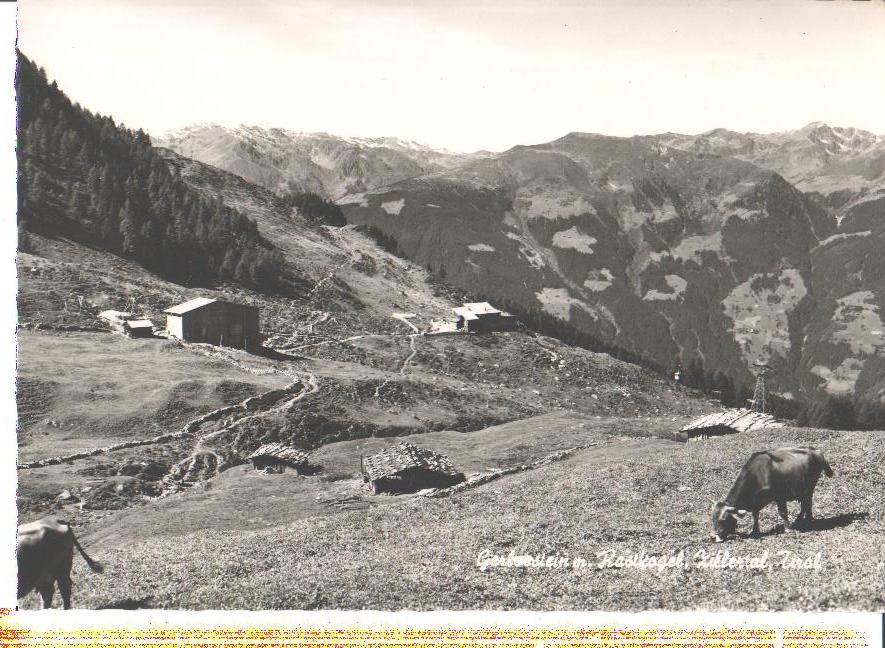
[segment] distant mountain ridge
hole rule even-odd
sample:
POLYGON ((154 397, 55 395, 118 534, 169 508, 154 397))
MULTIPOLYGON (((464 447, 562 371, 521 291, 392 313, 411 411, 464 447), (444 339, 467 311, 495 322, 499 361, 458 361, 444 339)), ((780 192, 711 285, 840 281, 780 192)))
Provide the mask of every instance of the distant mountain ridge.
POLYGON ((813 122, 797 130, 769 134, 739 133, 723 129, 717 129, 698 135, 680 135, 658 136, 667 145, 701 154, 722 155, 738 158, 775 171, 826 207, 830 208, 839 221, 848 214, 858 201, 863 202, 864 197, 885 190, 885 136, 854 128, 832 127, 822 122, 813 122))
POLYGON ((885 196, 876 162, 882 138, 841 129, 843 144, 833 153, 824 134, 837 131, 814 127, 759 140, 742 136, 740 147, 717 131, 700 136, 663 135, 622 138, 575 132, 550 143, 520 147, 442 172, 351 195, 339 201, 349 221, 370 225, 395 238, 405 254, 457 284, 516 304, 522 309, 540 309, 660 363, 725 372, 741 383, 751 383, 753 362, 768 362, 776 366, 776 387, 781 393, 815 399, 827 394, 861 393, 875 400, 885 395, 881 309, 885 301, 885 196), (805 184, 828 183, 832 191, 802 191, 784 177, 802 174, 805 184), (853 163, 857 176, 836 173, 853 163))
POLYGON ((192 126, 165 134, 154 140, 156 144, 170 149, 179 154, 239 175, 245 179, 280 194, 311 191, 329 199, 336 199, 348 193, 364 191, 421 175, 449 169, 486 154, 458 154, 432 148, 416 142, 393 137, 365 138, 344 137, 320 133, 297 133, 283 129, 266 129, 254 126, 231 128, 211 124, 192 126))
POLYGON ((717 129, 696 135, 669 133, 624 138, 576 132, 549 143, 514 147, 501 153, 454 155, 389 139, 371 140, 248 128, 199 127, 164 143, 175 151, 240 175, 279 194, 297 186, 338 200, 350 222, 375 227, 405 255, 456 285, 513 305, 524 312, 539 310, 660 364, 726 374, 739 384, 752 382, 752 363, 766 360, 776 367, 773 383, 779 393, 816 400, 828 394, 860 394, 871 400, 885 400, 882 309, 885 296, 885 138, 870 132, 815 122, 796 130, 763 134, 717 129))

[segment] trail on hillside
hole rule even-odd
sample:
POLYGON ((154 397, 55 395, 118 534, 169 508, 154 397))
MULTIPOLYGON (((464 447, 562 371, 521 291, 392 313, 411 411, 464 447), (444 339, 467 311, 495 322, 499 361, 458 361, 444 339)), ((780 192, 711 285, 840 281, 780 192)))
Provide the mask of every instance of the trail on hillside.
POLYGON ((536 343, 540 347, 545 351, 551 356, 551 360, 555 365, 559 360, 559 355, 554 351, 542 343, 540 337, 536 335, 533 335, 532 338, 536 343))
POLYGON ((179 431, 144 439, 119 443, 67 455, 38 460, 18 465, 19 470, 39 468, 83 459, 121 450, 160 444, 193 437, 195 442, 187 458, 173 465, 161 481, 161 497, 180 491, 198 482, 215 477, 225 462, 213 449, 205 447, 206 442, 250 420, 287 410, 303 398, 318 391, 317 377, 310 372, 302 376, 276 367, 255 368, 232 357, 222 349, 207 345, 182 343, 183 347, 208 357, 229 363, 244 371, 255 374, 276 373, 287 377, 293 381, 284 388, 273 389, 247 398, 238 403, 218 408, 191 420, 179 431), (213 429, 203 434, 199 432, 205 425, 212 425, 213 429))
POLYGON ((409 365, 417 353, 416 341, 420 334, 414 334, 409 337, 411 353, 404 359, 400 369, 399 374, 404 376, 409 365))
POLYGON ((328 227, 326 229, 338 244, 338 246, 346 256, 344 260, 330 269, 327 274, 317 281, 312 289, 307 294, 305 298, 308 302, 329 282, 333 280, 338 272, 345 267, 358 262, 360 257, 358 252, 340 235, 339 228, 328 227))
MULTIPOLYGON (((398 372, 399 376, 405 376, 408 366, 417 353, 416 340, 421 334, 420 330, 407 319, 409 314, 395 313, 392 317, 406 324, 415 332, 409 335, 409 339, 410 353, 405 357, 400 365, 398 372)), ((374 392, 374 397, 380 400, 382 389, 394 379, 394 376, 387 376, 376 388, 374 392)), ((398 334, 392 334, 388 337, 402 337, 398 334)))
POLYGON ((329 320, 331 316, 330 312, 324 311, 320 311, 319 317, 315 320, 309 323, 307 329, 308 333, 314 334, 314 327, 319 324, 323 323, 329 320))
POLYGON ((207 433, 196 438, 190 456, 175 465, 161 482, 162 493, 157 497, 164 497, 178 492, 192 486, 199 481, 205 481, 217 475, 224 466, 224 460, 210 447, 205 446, 206 442, 218 437, 250 420, 289 410, 296 403, 319 390, 316 376, 309 372, 303 379, 285 388, 291 390, 297 386, 301 388, 290 397, 275 401, 269 408, 255 411, 251 414, 234 418, 219 429, 207 433))
MULTIPOLYGON (((125 449, 165 443, 197 434, 199 427, 207 423, 215 423, 220 420, 227 418, 230 424, 234 421, 246 418, 246 414, 265 403, 275 403, 293 389, 301 387, 302 381, 297 380, 285 388, 272 390, 247 398, 240 402, 232 405, 222 407, 202 415, 190 421, 179 431, 156 436, 150 438, 120 443, 62 456, 38 460, 17 465, 18 469, 32 469, 69 462, 125 449)), ((314 377, 311 373, 308 380, 314 377)))

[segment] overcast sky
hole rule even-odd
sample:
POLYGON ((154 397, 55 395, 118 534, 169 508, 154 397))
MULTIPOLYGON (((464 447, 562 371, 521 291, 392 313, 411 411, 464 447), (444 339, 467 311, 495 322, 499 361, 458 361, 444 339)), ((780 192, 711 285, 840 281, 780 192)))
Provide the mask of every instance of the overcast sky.
POLYGON ((246 124, 359 136, 394 135, 456 150, 502 150, 513 145, 548 141, 573 130, 625 135, 673 131, 694 133, 717 127, 759 132, 792 129, 817 120, 885 133, 885 2, 714 2, 610 0, 563 2, 512 0, 321 1, 313 0, 21 0, 19 4, 19 47, 54 77, 74 101, 154 134, 196 122, 246 124))

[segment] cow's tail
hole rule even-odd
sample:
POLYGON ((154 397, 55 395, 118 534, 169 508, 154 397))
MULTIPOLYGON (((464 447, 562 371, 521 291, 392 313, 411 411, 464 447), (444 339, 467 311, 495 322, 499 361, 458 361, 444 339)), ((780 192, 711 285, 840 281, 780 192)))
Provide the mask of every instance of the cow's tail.
POLYGON ((100 573, 104 572, 104 567, 97 561, 92 559, 81 546, 77 540, 75 535, 71 532, 74 546, 83 558, 89 567, 93 572, 100 573))

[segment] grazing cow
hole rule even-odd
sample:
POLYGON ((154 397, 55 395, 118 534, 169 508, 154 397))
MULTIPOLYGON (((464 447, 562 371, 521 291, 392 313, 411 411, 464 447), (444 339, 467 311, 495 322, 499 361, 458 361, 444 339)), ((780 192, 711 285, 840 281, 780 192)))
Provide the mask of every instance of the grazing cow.
POLYGON ((103 572, 102 566, 87 555, 78 542, 68 522, 55 518, 46 518, 41 520, 18 526, 17 548, 18 568, 18 598, 22 598, 36 588, 41 596, 44 609, 50 608, 57 581, 65 609, 71 609, 71 582, 70 574, 73 558, 73 549, 76 548, 92 571, 103 572))
POLYGON ((821 452, 812 447, 799 448, 785 448, 754 453, 743 467, 737 479, 723 502, 713 502, 712 511, 713 532, 711 536, 717 543, 736 533, 737 517, 743 517, 750 512, 754 515, 751 535, 756 536, 760 534, 758 515, 760 510, 772 502, 776 503, 787 533, 790 529, 787 501, 800 501, 801 507, 796 522, 812 520, 812 500, 815 487, 822 471, 829 477, 833 476, 833 470, 821 452))

